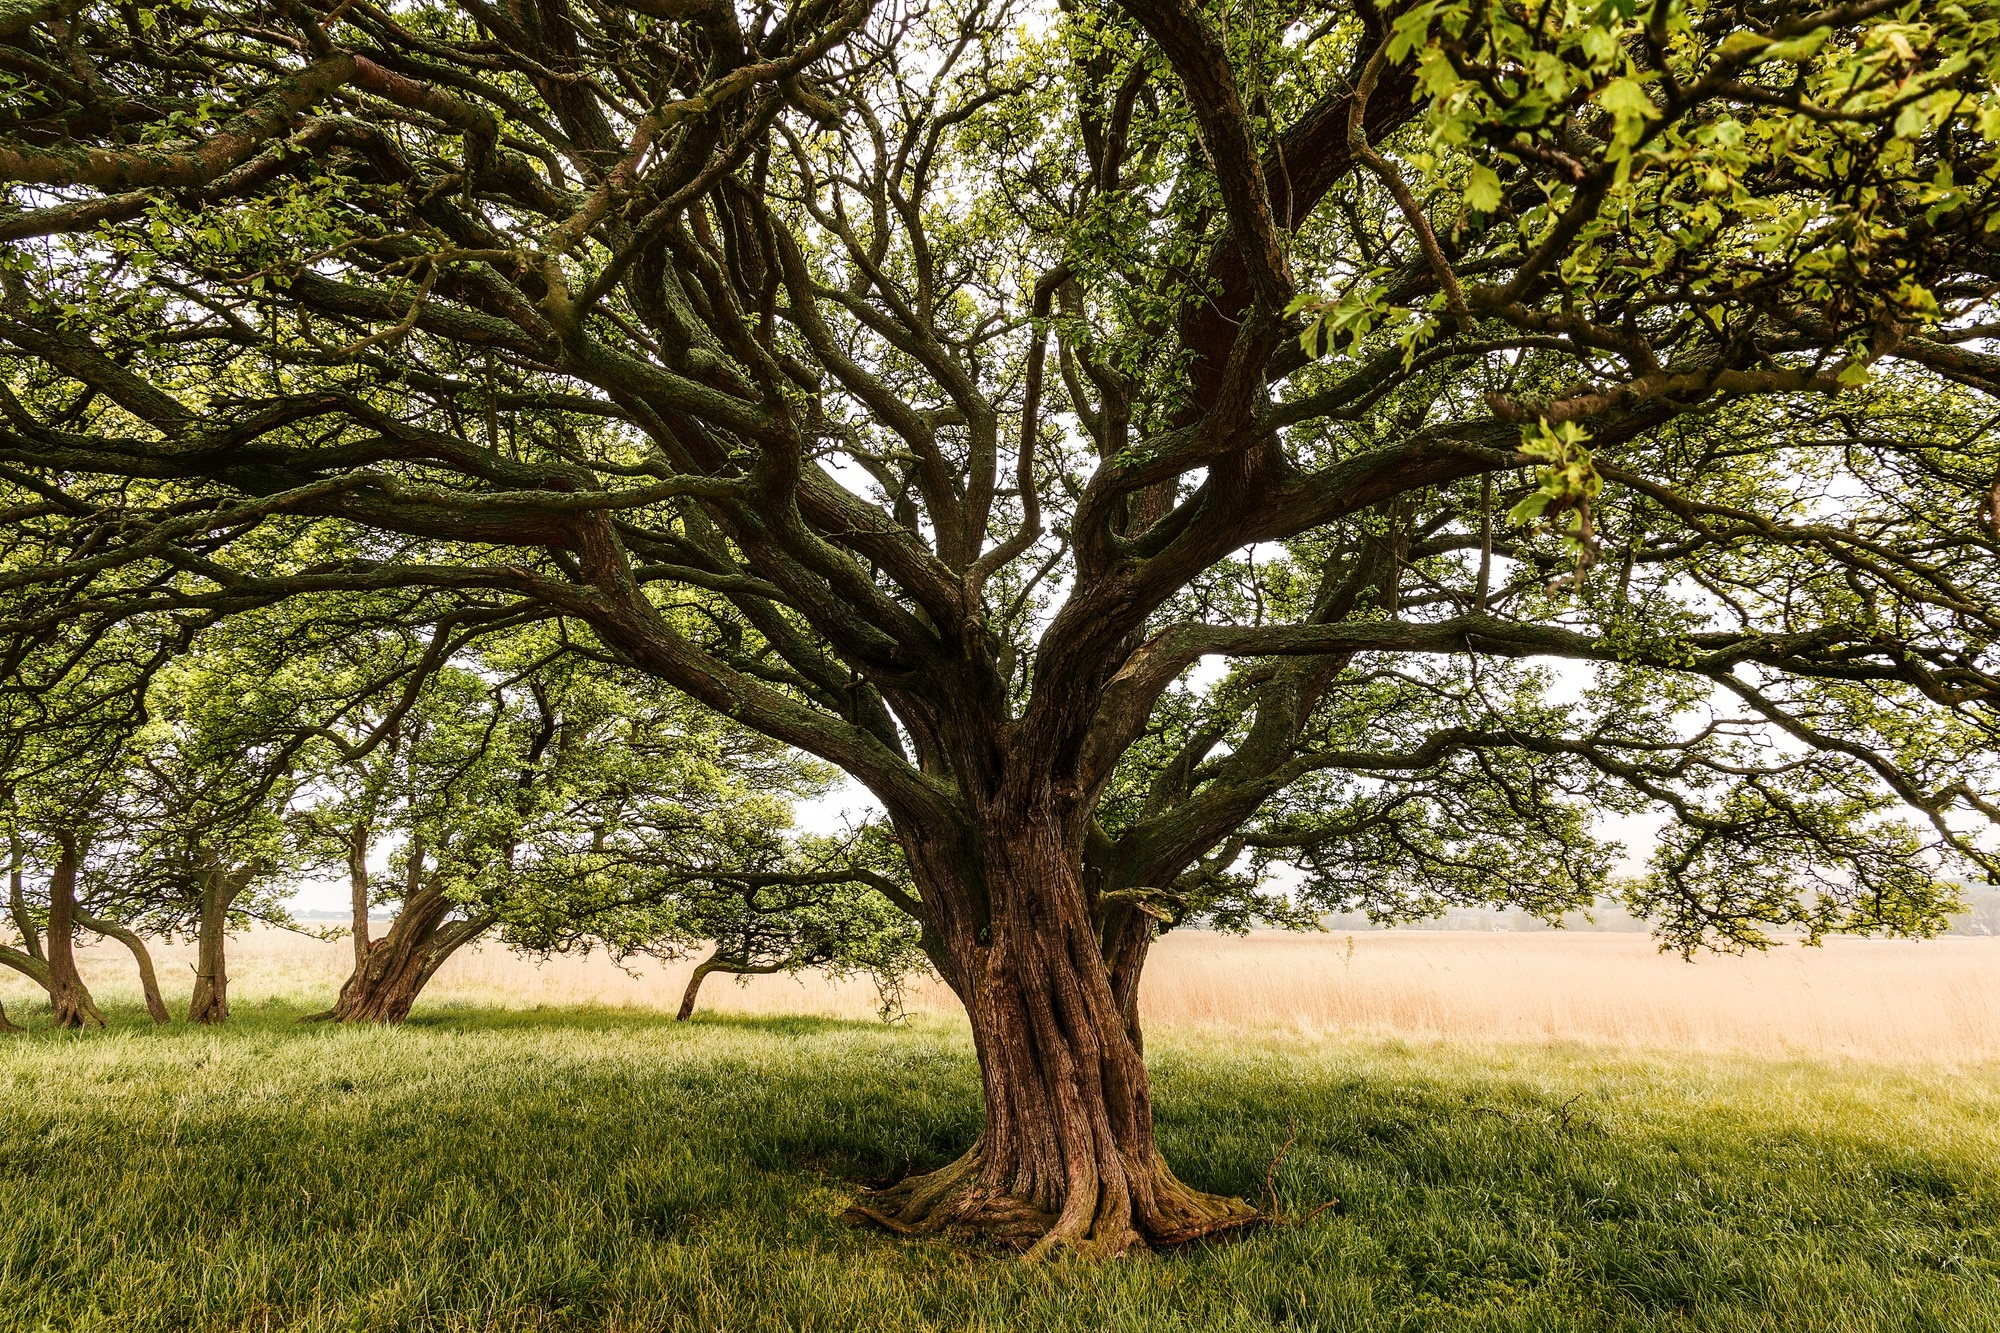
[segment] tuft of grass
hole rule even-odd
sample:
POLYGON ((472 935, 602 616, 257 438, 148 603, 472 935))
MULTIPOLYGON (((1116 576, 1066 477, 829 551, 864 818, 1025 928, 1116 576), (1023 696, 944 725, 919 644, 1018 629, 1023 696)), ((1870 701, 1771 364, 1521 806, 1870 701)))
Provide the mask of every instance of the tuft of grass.
POLYGON ((1285 1212, 1341 1201, 1312 1221, 1201 1248, 1098 1266, 1062 1261, 1037 1267, 950 1241, 907 1242, 851 1228, 838 1217, 858 1185, 940 1165, 968 1145, 979 1123, 977 1074, 961 1026, 931 1018, 895 1026, 817 1018, 718 1017, 681 1025, 634 1010, 430 1008, 404 1029, 299 1027, 295 1006, 253 1005, 227 1030, 152 1029, 128 1009, 102 1034, 44 1032, 0 1044, 0 1326, 10 1330, 924 1330, 1888 1330, 2000 1329, 2000 1069, 1641 1055, 1598 1050, 1164 1031, 1151 1038, 1162 1147, 1184 1179, 1211 1190, 1258 1197, 1274 1152, 1297 1132, 1274 1180, 1285 1212))

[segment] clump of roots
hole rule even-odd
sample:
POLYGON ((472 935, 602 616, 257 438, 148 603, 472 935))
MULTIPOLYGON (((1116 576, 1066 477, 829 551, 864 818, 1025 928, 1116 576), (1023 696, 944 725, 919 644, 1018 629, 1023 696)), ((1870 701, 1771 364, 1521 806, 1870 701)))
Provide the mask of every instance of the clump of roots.
POLYGON ((1063 1252, 1106 1259, 1137 1250, 1170 1247, 1241 1231, 1265 1220, 1264 1214, 1242 1200, 1199 1192, 1177 1180, 1157 1153, 1143 1176, 1132 1180, 1122 1172, 1087 1193, 1074 1191, 1058 1213, 987 1181, 978 1147, 948 1166, 866 1194, 847 1210, 847 1218, 908 1236, 955 1235, 1025 1252, 1031 1261, 1063 1252))

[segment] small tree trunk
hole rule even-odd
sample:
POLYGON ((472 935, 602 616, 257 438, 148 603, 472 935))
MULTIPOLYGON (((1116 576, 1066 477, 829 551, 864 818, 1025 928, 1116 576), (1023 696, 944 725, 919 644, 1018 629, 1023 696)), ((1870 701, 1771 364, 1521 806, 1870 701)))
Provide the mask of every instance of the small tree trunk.
POLYGON ((332 1009, 310 1016, 310 1021, 401 1023, 407 1016, 423 988, 451 954, 478 937, 491 923, 491 918, 479 917, 454 922, 446 920, 455 904, 434 885, 424 887, 405 902, 386 933, 372 944, 344 985, 332 1009))
POLYGON ((49 972, 48 988, 54 1021, 60 1027, 104 1026, 104 1021, 78 971, 74 959, 75 890, 81 854, 76 838, 66 831, 58 835, 59 855, 51 881, 46 953, 49 972))
POLYGON ((225 950, 229 911, 255 871, 248 867, 232 873, 218 866, 204 873, 198 926, 196 979, 188 1016, 189 1022, 210 1025, 225 1023, 228 1017, 226 960, 225 950))
POLYGON ((149 1015, 158 1026, 171 1023, 171 1015, 163 999, 150 953, 142 938, 134 931, 118 923, 79 912, 76 916, 77 924, 104 936, 117 939, 133 954, 149 1015))
POLYGON ((935 905, 940 969, 966 1004, 981 1072, 986 1123, 970 1151, 951 1165, 867 1197, 854 1208, 857 1215, 907 1234, 963 1229, 1029 1248, 1033 1256, 1061 1247, 1104 1256, 1147 1245, 1177 1244, 1251 1224, 1259 1214, 1242 1201, 1195 1191, 1176 1178, 1155 1147, 1149 1080, 1136 1038, 1136 1010, 1113 991, 1112 966, 1123 961, 1126 987, 1135 987, 1138 958, 1106 959, 1078 881, 1080 854, 1052 821, 1021 820, 1004 822, 954 865, 926 864, 921 843, 911 858, 927 905, 935 905))
MULTIPOLYGON (((0 944, 0 963, 9 966, 33 979, 47 991, 49 984, 49 975, 39 936, 26 902, 23 879, 23 855, 18 833, 10 828, 9 837, 10 867, 9 877, 10 911, 25 948, 19 951, 0 944)), ((0 1032, 16 1033, 28 1030, 14 1023, 0 1005, 0 1032)))
POLYGON ((701 985, 708 975, 718 967, 716 956, 712 955, 694 969, 683 995, 676 1017, 676 1021, 687 1021, 694 1011, 701 985))
POLYGON ((735 975, 768 975, 782 970, 784 963, 756 964, 722 958, 719 950, 696 967, 687 985, 675 1021, 687 1021, 694 1012, 699 991, 706 977, 714 972, 723 972, 735 975))
POLYGON ((348 864, 350 879, 353 945, 357 972, 365 967, 370 948, 369 930, 370 882, 366 861, 369 845, 368 824, 359 821, 350 834, 348 845, 348 864))
POLYGON ((26 900, 24 881, 24 851, 17 831, 10 829, 9 838, 10 869, 9 874, 10 910, 28 955, 39 960, 44 958, 41 942, 26 900))

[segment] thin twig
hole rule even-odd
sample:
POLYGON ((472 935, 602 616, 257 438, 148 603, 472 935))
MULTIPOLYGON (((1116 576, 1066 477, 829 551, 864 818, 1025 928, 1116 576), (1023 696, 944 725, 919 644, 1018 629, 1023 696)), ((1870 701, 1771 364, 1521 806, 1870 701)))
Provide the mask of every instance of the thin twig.
POLYGON ((1299 1136, 1295 1119, 1288 1119, 1288 1137, 1267 1166, 1265 1177, 1266 1204, 1265 1219, 1267 1224, 1286 1227, 1304 1225, 1338 1204, 1338 1198, 1329 1198, 1301 1216, 1293 1217, 1278 1209, 1275 1188, 1275 1175, 1299 1136))

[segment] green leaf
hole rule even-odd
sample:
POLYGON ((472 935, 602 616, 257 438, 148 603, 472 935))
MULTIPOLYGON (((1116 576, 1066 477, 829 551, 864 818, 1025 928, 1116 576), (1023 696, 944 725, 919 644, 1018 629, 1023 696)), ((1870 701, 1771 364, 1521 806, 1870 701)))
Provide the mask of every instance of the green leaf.
POLYGON ((1489 167, 1483 164, 1474 164, 1465 189, 1465 202, 1470 209, 1479 213, 1491 213, 1499 207, 1502 197, 1501 183, 1496 173, 1489 167))
POLYGON ((1640 81, 1628 76, 1614 79, 1598 92, 1596 100, 1614 119, 1614 146, 1620 150, 1616 155, 1623 157, 1623 150, 1638 142, 1648 121, 1657 118, 1660 113, 1640 81))
POLYGON ((1793 62, 1805 61, 1815 54, 1831 34, 1832 28, 1823 26, 1799 37, 1773 43, 1763 54, 1763 59, 1793 62))
POLYGON ((1553 498, 1548 492, 1538 490, 1531 493, 1511 508, 1508 515, 1509 522, 1517 525, 1527 523, 1539 517, 1553 498))
POLYGON ((1731 57, 1772 45, 1772 39, 1748 30, 1738 30, 1730 34, 1717 48, 1717 55, 1724 57, 1731 57))

